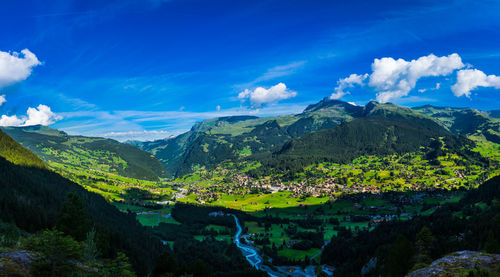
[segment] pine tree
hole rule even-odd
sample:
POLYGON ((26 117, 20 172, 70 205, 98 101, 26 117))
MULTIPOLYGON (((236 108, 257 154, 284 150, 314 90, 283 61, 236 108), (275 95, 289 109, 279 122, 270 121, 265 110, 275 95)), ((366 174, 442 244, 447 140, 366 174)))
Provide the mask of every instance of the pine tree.
POLYGON ((134 277, 136 276, 130 263, 128 258, 124 253, 120 252, 118 252, 116 258, 112 260, 107 262, 103 270, 104 276, 113 277, 134 277))
POLYGON ((155 267, 152 273, 153 276, 156 277, 163 276, 169 273, 174 274, 177 270, 177 265, 175 260, 171 253, 169 251, 165 251, 165 252, 161 254, 159 258, 157 259, 155 267))
POLYGON ((489 230, 488 235, 486 241, 484 245, 484 250, 489 253, 499 253, 500 251, 500 246, 497 240, 495 239, 493 231, 489 230))
POLYGON ((428 227, 424 226, 421 230, 416 236, 416 246, 417 254, 415 258, 416 263, 419 264, 427 264, 431 262, 430 253, 433 244, 435 240, 435 239, 432 234, 432 233, 428 227))
POLYGON ((63 205, 60 211, 56 228, 66 234, 71 236, 78 241, 82 241, 86 239, 86 235, 90 230, 90 221, 87 216, 85 206, 79 196, 75 194, 69 193, 66 200, 63 205))
POLYGON ((87 264, 91 265, 96 262, 96 260, 99 254, 99 251, 96 244, 95 238, 96 234, 96 231, 93 227, 90 232, 87 233, 86 238, 86 239, 83 244, 83 256, 84 260, 87 264))
POLYGON ((407 238, 402 235, 399 235, 395 242, 391 246, 388 252, 387 260, 385 270, 387 276, 404 276, 408 271, 410 267, 410 261, 413 254, 412 246, 410 242, 407 238))
POLYGON ((35 251, 40 254, 33 263, 31 273, 35 276, 67 276, 75 270, 75 263, 71 260, 76 260, 80 258, 81 249, 79 243, 69 236, 66 236, 61 232, 57 230, 44 230, 41 234, 33 236, 27 241, 26 246, 29 249, 35 251))

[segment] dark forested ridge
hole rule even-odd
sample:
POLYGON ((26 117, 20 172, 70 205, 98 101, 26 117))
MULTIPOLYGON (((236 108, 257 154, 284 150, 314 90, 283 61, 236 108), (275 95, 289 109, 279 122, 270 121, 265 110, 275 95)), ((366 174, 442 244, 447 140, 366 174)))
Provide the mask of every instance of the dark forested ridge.
POLYGON ((293 151, 301 152, 301 145, 308 140, 312 140, 307 146, 308 150, 304 159, 312 161, 328 160, 343 161, 351 159, 352 154, 367 153, 394 153, 416 148, 415 142, 442 135, 458 135, 483 137, 487 140, 496 143, 500 142, 500 121, 494 118, 495 111, 483 112, 468 108, 455 108, 427 106, 412 108, 401 107, 390 103, 383 104, 372 101, 365 106, 356 106, 346 102, 326 98, 317 103, 310 105, 300 114, 258 118, 247 116, 224 117, 206 120, 198 123, 189 131, 176 137, 152 142, 135 142, 134 145, 157 156, 165 166, 169 175, 181 176, 202 167, 209 169, 225 161, 234 161, 245 159, 261 160, 274 152, 282 154, 288 153, 287 159, 294 156, 293 151), (327 147, 339 141, 342 145, 351 143, 365 146, 351 154, 345 155, 327 147), (349 135, 343 142, 340 136, 335 140, 331 141, 326 138, 337 134, 349 135), (386 134, 396 141, 379 143, 386 140, 386 134), (406 139, 410 145, 398 145, 406 139), (398 135, 407 135, 406 138, 397 138, 398 135), (420 134, 420 127, 425 134, 420 134), (355 136, 359 130, 360 136, 355 136), (418 135, 413 140, 413 134, 418 135), (336 127, 342 124, 341 129, 336 127), (428 132, 434 132, 431 136, 428 132), (376 129, 381 128, 384 132, 376 129), (353 138, 350 142, 346 141, 353 138))
MULTIPOLYGON (((154 262, 161 250, 161 244, 159 240, 154 238, 151 233, 137 222, 134 215, 128 215, 121 212, 107 202, 103 197, 87 191, 80 186, 47 169, 13 164, 0 156, 0 221, 14 224, 21 229, 30 233, 52 228, 58 223, 59 214, 69 194, 73 194, 79 197, 85 205, 85 212, 90 221, 90 226, 94 226, 99 233, 104 234, 105 240, 103 244, 106 251, 102 253, 104 257, 112 257, 119 251, 125 252, 135 267, 138 273, 144 274, 151 270, 154 262)), ((25 156, 27 150, 21 150, 19 156, 25 156)), ((16 149, 23 149, 18 143, 16 149)))
POLYGON ((161 244, 159 240, 153 238, 135 219, 135 215, 129 215, 122 213, 104 200, 101 196, 87 191, 80 186, 71 182, 52 172, 42 169, 25 167, 12 164, 0 157, 0 220, 13 223, 25 231, 34 232, 55 226, 59 213, 68 193, 73 193, 79 196, 85 204, 87 213, 98 231, 109 234, 109 248, 115 251, 124 251, 128 255, 138 271, 144 273, 151 269, 153 262, 160 251, 161 244))
MULTIPOLYGON (((408 272, 426 266, 436 259, 454 251, 465 250, 477 250, 492 253, 500 253, 500 207, 499 203, 500 195, 500 175, 487 181, 477 189, 467 192, 460 202, 445 204, 429 216, 419 216, 409 221, 397 221, 381 224, 372 231, 364 231, 355 233, 345 230, 336 235, 325 248, 321 262, 336 266, 335 276, 360 276, 363 266, 367 265, 370 260, 377 259, 376 264, 364 276, 403 276, 408 272)), ((480 275, 484 276, 497 276, 495 275, 480 275)))
POLYGON ((141 143, 133 142, 136 146, 157 156, 165 166, 168 173, 172 175, 183 175, 203 166, 210 168, 226 160, 236 160, 255 155, 260 156, 276 151, 286 142, 293 138, 299 137, 316 131, 334 127, 344 122, 363 115, 363 107, 356 106, 343 101, 331 100, 326 98, 316 104, 308 106, 301 114, 258 118, 251 116, 236 116, 215 118, 196 123, 191 130, 174 138, 141 143))
MULTIPOLYGON (((448 129, 429 117, 415 112, 408 108, 401 107, 391 104, 379 104, 371 101, 363 110, 365 116, 341 123, 338 127, 317 131, 289 141, 276 153, 261 160, 264 166, 257 169, 252 173, 259 175, 268 174, 274 170, 283 171, 298 170, 310 164, 321 162, 347 163, 360 156, 367 155, 375 155, 382 156, 386 155, 410 153, 429 146, 435 141, 444 140, 452 152, 457 151, 463 152, 465 148, 469 149, 475 144, 466 138, 452 133, 448 129)), ((471 158, 476 155, 469 153, 471 158)))
POLYGON ((128 177, 147 180, 155 180, 165 175, 165 170, 163 166, 156 157, 131 145, 122 143, 109 139, 78 136, 70 136, 61 131, 42 126, 31 126, 29 127, 3 127, 4 131, 15 140, 36 154, 46 162, 50 162, 77 167, 84 171, 90 169, 94 170, 97 165, 102 165, 101 170, 106 171, 128 177))

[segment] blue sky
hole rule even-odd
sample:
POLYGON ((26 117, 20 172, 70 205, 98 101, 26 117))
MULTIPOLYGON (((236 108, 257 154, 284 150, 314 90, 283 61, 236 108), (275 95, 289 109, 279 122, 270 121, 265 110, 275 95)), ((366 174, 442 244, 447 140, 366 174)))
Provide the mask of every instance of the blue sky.
POLYGON ((0 50, 5 60, 3 69, 0 54, 0 113, 8 123, 22 125, 29 122, 47 124, 74 134, 112 137, 120 140, 161 138, 188 130, 194 122, 211 117, 236 114, 268 115, 300 112, 305 106, 330 96, 361 105, 372 99, 410 106, 427 104, 451 106, 465 106, 487 110, 500 108, 500 1, 211 1, 157 0, 81 1, 61 0, 57 1, 2 1, 0 12, 1 31, 0 50), (16 63, 28 71, 13 71, 10 57, 17 57, 16 63), (36 59, 27 60, 24 49, 35 55, 36 59), (378 68, 374 69, 375 59, 379 59, 378 68), (393 75, 386 75, 389 68, 393 75))

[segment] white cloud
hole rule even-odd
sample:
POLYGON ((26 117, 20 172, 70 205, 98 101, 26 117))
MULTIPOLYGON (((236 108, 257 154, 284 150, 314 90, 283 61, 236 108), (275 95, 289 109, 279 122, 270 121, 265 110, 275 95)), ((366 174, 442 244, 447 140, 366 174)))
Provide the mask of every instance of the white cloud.
POLYGON ((253 83, 255 83, 263 81, 270 80, 280 77, 287 76, 293 74, 300 68, 304 66, 306 62, 304 61, 296 61, 298 62, 294 62, 284 65, 276 66, 267 70, 264 74, 256 79, 255 79, 253 83))
POLYGON ((273 86, 268 89, 262 87, 258 87, 254 90, 250 90, 246 89, 238 95, 238 99, 249 99, 251 106, 255 108, 258 108, 267 103, 274 103, 284 99, 295 97, 297 94, 297 92, 291 91, 288 89, 284 83, 278 83, 277 85, 273 86))
POLYGON ((463 95, 470 98, 470 92, 478 87, 492 87, 500 89, 500 76, 492 75, 487 75, 483 72, 477 69, 465 69, 457 72, 457 81, 451 88, 455 96, 459 97, 463 95))
POLYGON ((346 88, 350 88, 354 87, 355 83, 357 85, 363 85, 363 81, 368 77, 368 74, 360 75, 356 74, 352 74, 348 77, 343 79, 339 79, 337 82, 337 87, 335 88, 335 92, 331 94, 330 99, 339 99, 346 95, 350 93, 349 91, 345 91, 346 88))
POLYGON ((32 68, 41 64, 41 62, 37 59, 36 55, 27 49, 25 49, 20 52, 22 53, 15 52, 9 53, 0 51, 0 88, 8 86, 24 80, 31 74, 32 68))
POLYGON ((437 83, 436 84, 434 88, 427 89, 427 88, 420 89, 417 91, 422 93, 427 91, 428 90, 439 90, 441 85, 439 82, 437 83))
POLYGON ((51 111, 50 107, 41 104, 36 108, 29 107, 27 111, 27 115, 20 118, 15 115, 11 116, 2 115, 0 119, 0 126, 21 126, 44 125, 48 125, 52 124, 56 121, 62 119, 62 117, 58 115, 51 111))
POLYGON ((52 112, 50 107, 41 104, 36 108, 28 108, 27 112, 28 118, 24 123, 23 126, 42 125, 48 125, 52 124, 56 121, 62 119, 62 117, 52 112))
POLYGON ((377 95, 377 101, 382 102, 387 102, 391 100, 407 96, 411 90, 415 87, 417 81, 422 77, 437 76, 446 76, 452 73, 452 72, 465 66, 457 53, 446 56, 438 57, 432 54, 418 58, 409 62, 402 59, 395 60, 395 59, 388 57, 380 59, 375 59, 372 65, 372 73, 370 77, 369 85, 379 91, 377 95))
POLYGON ((6 101, 5 95, 0 95, 0 106, 2 106, 6 101))
POLYGON ((20 126, 24 121, 24 120, 19 118, 15 115, 11 116, 2 115, 0 119, 0 126, 20 126))
POLYGON ((133 140, 146 141, 150 141, 167 138, 168 137, 173 136, 172 132, 168 132, 163 130, 145 130, 141 131, 137 131, 115 132, 110 132, 98 135, 96 135, 100 137, 111 138, 120 141, 133 140))

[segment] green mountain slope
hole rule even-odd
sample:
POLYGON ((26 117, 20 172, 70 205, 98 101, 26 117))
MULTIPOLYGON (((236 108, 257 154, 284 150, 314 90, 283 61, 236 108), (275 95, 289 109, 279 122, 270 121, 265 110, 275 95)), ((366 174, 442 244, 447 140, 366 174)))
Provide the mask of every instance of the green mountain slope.
POLYGON ((297 115, 296 117, 301 118, 286 128, 288 132, 292 137, 299 137, 312 132, 320 130, 334 127, 340 124, 341 122, 351 120, 362 115, 363 107, 353 105, 345 102, 326 98, 316 104, 310 105, 305 109, 303 113, 297 115))
MULTIPOLYGON (((322 262, 336 267, 335 276, 356 276, 362 269, 370 260, 377 260, 376 265, 365 271, 367 276, 403 276, 407 273, 426 266, 434 260, 456 251, 469 250, 500 253, 500 246, 497 240, 500 236, 500 208, 498 201, 500 194, 500 175, 486 181, 476 189, 468 191, 458 203, 451 202, 443 205, 427 215, 419 215, 408 221, 396 220, 379 224, 372 231, 365 231, 355 234, 349 229, 339 231, 325 247, 321 258, 322 262)), ((447 267, 449 271, 441 271, 429 272, 419 275, 405 275, 409 276, 499 276, 495 274, 490 274, 477 270, 485 265, 475 257, 481 256, 477 254, 469 257, 463 257, 457 262, 450 259, 447 267)), ((498 273, 498 262, 493 259, 487 259, 489 263, 494 262, 493 266, 488 270, 498 273)), ((438 265, 432 262, 433 267, 438 265)))
MULTIPOLYGON (((493 117, 488 116, 488 113, 469 108, 436 107, 436 106, 427 105, 425 106, 413 108, 414 110, 432 117, 445 126, 452 132, 458 134, 470 136, 483 136, 491 142, 500 143, 500 120, 493 117)), ((495 115, 494 110, 491 114, 495 115)))
POLYGON ((170 175, 183 175, 201 167, 212 168, 219 163, 228 160, 236 160, 256 155, 261 156, 277 150, 288 140, 316 131, 333 127, 344 121, 358 117, 362 114, 363 108, 340 101, 325 99, 316 104, 308 106, 302 114, 268 117, 240 116, 222 117, 203 121, 197 124, 189 131, 174 138, 149 142, 140 143, 134 142, 136 146, 157 156, 164 165, 170 175))
MULTIPOLYGON (((12 223, 28 232, 34 232, 55 226, 59 213, 68 193, 76 194, 81 198, 86 207, 86 213, 99 233, 107 234, 108 253, 101 253, 106 257, 113 256, 118 251, 126 252, 138 271, 145 275, 152 267, 155 259, 161 252, 161 242, 154 238, 147 229, 140 226, 135 219, 135 216, 122 213, 106 202, 104 198, 94 193, 88 192, 80 186, 47 169, 30 166, 17 165, 0 156, 0 221, 12 223)), ((8 141, 11 146, 11 156, 33 158, 33 154, 14 141, 8 139, 7 135, 0 132, 0 139, 1 143, 8 141)))
POLYGON ((128 144, 124 144, 110 139, 85 137, 81 136, 70 136, 63 132, 42 126, 32 126, 30 127, 5 127, 3 129, 7 134, 37 155, 49 165, 53 168, 61 170, 72 170, 84 172, 100 172, 104 174, 111 174, 145 180, 156 180, 165 175, 165 171, 161 163, 152 155, 128 144))
POLYGON ((8 161, 14 164, 26 166, 31 166, 41 168, 46 168, 46 166, 42 160, 37 156, 27 149, 23 147, 16 142, 10 137, 0 130, 0 156, 4 158, 8 161))
POLYGON ((500 110, 489 110, 491 111, 487 111, 486 114, 491 117, 493 118, 500 119, 500 110))
POLYGON ((271 167, 277 169, 286 170, 292 168, 303 167, 313 163, 324 162, 347 163, 358 157, 366 155, 373 155, 380 156, 415 152, 422 147, 438 146, 440 140, 444 139, 448 148, 458 151, 465 147, 470 150, 475 144, 466 138, 455 135, 428 116, 416 112, 411 109, 397 106, 393 104, 380 104, 373 101, 365 106, 362 117, 345 122, 336 127, 311 133, 302 137, 294 139, 288 142, 275 154, 264 159, 264 167, 271 167), (432 145, 434 141, 436 145, 432 145))

